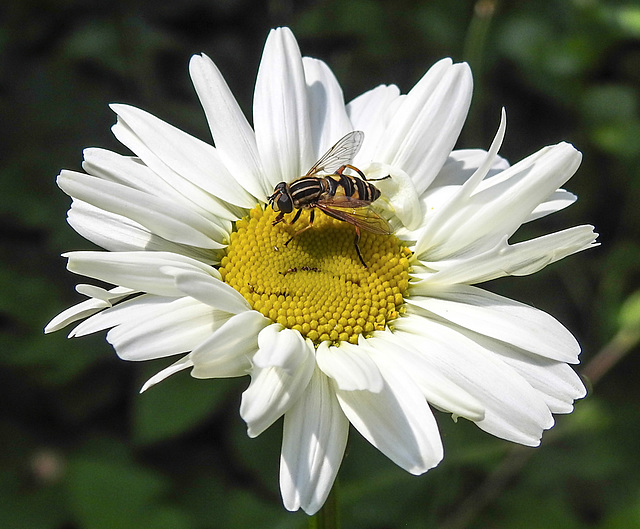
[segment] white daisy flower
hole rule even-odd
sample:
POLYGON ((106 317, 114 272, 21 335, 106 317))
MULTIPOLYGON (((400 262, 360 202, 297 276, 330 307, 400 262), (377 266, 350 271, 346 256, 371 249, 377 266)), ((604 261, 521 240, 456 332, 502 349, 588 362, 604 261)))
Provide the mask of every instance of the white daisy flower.
MULTIPOLYGON (((335 480, 345 449, 350 424, 386 456, 412 474, 421 474, 440 463, 444 450, 431 407, 471 421, 495 436, 529 446, 538 445, 543 431, 553 426, 553 413, 570 413, 574 400, 585 396, 584 384, 568 364, 578 363, 579 345, 569 331, 549 314, 471 285, 503 276, 530 274, 557 260, 597 244, 592 226, 580 226, 511 245, 508 240, 521 224, 560 210, 577 199, 561 187, 579 167, 581 154, 567 143, 550 146, 511 166, 497 155, 505 130, 504 117, 490 150, 453 150, 470 104, 472 85, 470 67, 446 59, 436 63, 406 95, 394 85, 378 86, 345 105, 340 86, 325 62, 302 56, 291 31, 283 28, 270 32, 258 72, 251 127, 212 60, 203 55, 193 56, 189 70, 212 132, 215 148, 139 109, 121 104, 111 106, 119 117, 112 132, 135 155, 131 157, 95 148, 84 150, 84 173, 62 170, 57 183, 73 200, 67 219, 76 232, 108 251, 80 251, 67 253, 69 271, 114 285, 111 290, 83 284, 76 289, 88 299, 57 316, 44 330, 51 332, 83 318, 69 336, 81 336, 110 328, 106 337, 123 360, 148 360, 180 354, 179 360, 150 379, 144 389, 185 368, 196 378, 251 376, 239 410, 253 438, 284 416, 280 485, 285 508, 313 513, 322 506, 335 480), (343 210, 343 221, 331 217, 314 197, 294 224, 297 207, 278 212, 276 185, 302 177, 336 141, 354 131, 363 131, 365 140, 351 161, 382 194, 358 204, 372 207, 343 210), (393 234, 371 228, 390 224, 393 234), (286 222, 273 223, 281 212, 286 222), (356 227, 362 237, 354 246, 356 227)), ((312 173, 311 179, 327 178, 337 184, 323 195, 327 204, 347 194, 347 183, 357 186, 352 197, 367 198, 360 175, 348 168, 341 181, 329 163, 326 173, 312 173)))

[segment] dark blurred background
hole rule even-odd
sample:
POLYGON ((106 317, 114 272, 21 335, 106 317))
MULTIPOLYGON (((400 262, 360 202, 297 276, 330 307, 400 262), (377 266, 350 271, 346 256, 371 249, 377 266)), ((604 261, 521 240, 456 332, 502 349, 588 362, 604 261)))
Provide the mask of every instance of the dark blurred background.
POLYGON ((57 312, 82 299, 72 291, 77 278, 66 272, 62 251, 93 248, 64 223, 70 200, 54 184, 60 168, 79 170, 84 147, 99 146, 126 153, 109 132, 114 119, 107 103, 124 102, 138 106, 205 140, 211 139, 187 72, 190 55, 204 51, 217 63, 248 116, 257 66, 269 28, 286 24, 294 30, 304 54, 323 59, 334 69, 348 100, 381 83, 396 83, 406 93, 436 59, 446 56, 471 62, 475 80, 474 103, 458 147, 488 147, 497 128, 501 106, 507 108, 508 128, 501 154, 514 162, 548 144, 569 140, 585 154, 582 167, 566 187, 581 198, 571 208, 524 228, 521 237, 531 237, 583 223, 595 224, 603 246, 553 265, 532 277, 500 279, 486 287, 551 312, 574 332, 583 346, 581 371, 589 377, 590 393, 571 416, 560 416, 539 449, 523 449, 491 437, 467 422, 437 414, 447 452, 443 464, 421 477, 408 476, 353 432, 340 476, 344 527, 382 529, 436 527, 453 528, 623 528, 640 526, 640 390, 637 351, 640 303, 636 295, 640 268, 640 3, 631 1, 498 1, 236 0, 183 1, 9 0, 0 7, 0 216, 2 224, 0 404, 0 527, 26 529, 198 529, 258 527, 296 528, 306 526, 306 515, 287 513, 281 505, 277 486, 280 423, 255 440, 248 439, 238 412, 239 398, 248 380, 199 381, 184 372, 139 396, 142 381, 168 363, 135 364, 119 361, 102 336, 67 340, 64 331, 44 337, 41 329, 57 312))

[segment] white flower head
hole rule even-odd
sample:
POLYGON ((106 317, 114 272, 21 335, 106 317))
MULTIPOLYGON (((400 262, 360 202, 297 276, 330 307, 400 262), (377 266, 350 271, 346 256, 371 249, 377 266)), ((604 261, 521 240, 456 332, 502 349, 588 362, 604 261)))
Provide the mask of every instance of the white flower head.
POLYGON ((180 354, 179 360, 150 379, 143 390, 186 368, 197 378, 251 376, 239 410, 253 438, 284 416, 280 485, 285 508, 313 513, 322 506, 334 481, 345 450, 350 423, 374 446, 411 474, 422 474, 439 463, 444 453, 432 407, 469 420, 495 436, 533 447, 539 443, 543 431, 553 426, 553 413, 568 413, 586 389, 569 364, 578 363, 579 345, 566 328, 546 313, 472 285, 503 276, 530 274, 561 258, 596 245, 592 226, 581 226, 511 245, 510 236, 524 223, 565 208, 576 198, 560 188, 580 166, 581 154, 566 142, 545 148, 512 166, 497 155, 505 130, 505 116, 490 150, 453 150, 469 108, 472 86, 470 67, 446 59, 436 63, 406 95, 392 85, 380 85, 345 105, 340 86, 326 63, 302 56, 291 30, 282 28, 270 32, 258 72, 251 127, 212 60, 202 54, 191 58, 190 73, 211 129, 215 146, 199 140, 132 106, 112 105, 118 119, 112 130, 134 157, 93 148, 84 151, 84 173, 62 170, 57 185, 74 199, 67 218, 74 230, 106 250, 67 253, 69 271, 114 285, 111 290, 80 284, 77 291, 89 298, 55 317, 45 330, 50 332, 82 319, 69 336, 80 336, 108 329, 107 338, 122 359, 142 361, 180 354), (304 175, 331 146, 351 131, 363 131, 364 139, 351 163, 366 179, 349 167, 310 176, 313 185, 334 185, 300 202, 279 220, 268 200, 280 182, 290 183, 304 175), (393 234, 371 230, 371 220, 389 227, 393 234), (381 192, 379 199, 367 194, 370 185, 381 192), (362 199, 345 209, 345 198, 362 199))

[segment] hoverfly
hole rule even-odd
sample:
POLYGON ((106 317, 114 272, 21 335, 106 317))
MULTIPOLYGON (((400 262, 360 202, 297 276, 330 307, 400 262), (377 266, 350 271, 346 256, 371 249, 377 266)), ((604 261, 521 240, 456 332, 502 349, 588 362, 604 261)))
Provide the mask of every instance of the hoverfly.
MULTIPOLYGON (((294 208, 298 209, 291 223, 294 224, 299 218, 303 209, 311 209, 309 224, 296 232, 285 244, 285 247, 293 238, 312 227, 316 208, 331 217, 354 225, 355 229, 354 245, 358 256, 363 265, 367 267, 359 249, 360 229, 378 234, 391 234, 392 232, 387 222, 368 206, 380 197, 380 192, 360 170, 350 163, 360 148, 365 134, 361 131, 352 131, 342 138, 319 159, 305 175, 289 183, 281 182, 276 185, 273 193, 268 200, 274 211, 280 211, 272 225, 280 224, 284 219, 284 215, 293 212, 294 208), (353 171, 355 175, 345 174, 346 169, 353 171)), ((391 178, 387 176, 376 180, 391 178)))

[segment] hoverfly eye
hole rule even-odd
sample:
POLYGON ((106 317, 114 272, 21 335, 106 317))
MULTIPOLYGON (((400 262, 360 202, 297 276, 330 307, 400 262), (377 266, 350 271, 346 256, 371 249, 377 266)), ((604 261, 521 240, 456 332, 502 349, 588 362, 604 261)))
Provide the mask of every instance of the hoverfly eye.
POLYGON ((286 213, 289 213, 293 211, 293 206, 292 201, 290 197, 287 193, 283 192, 276 198, 275 204, 278 210, 282 211, 286 213))

